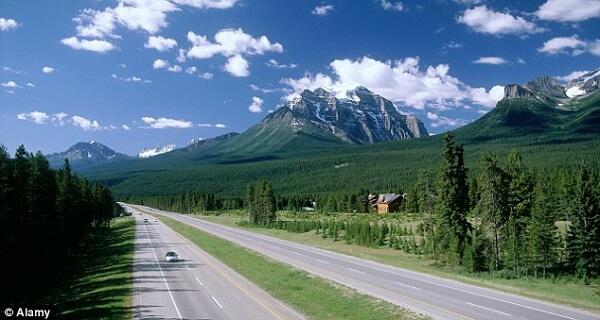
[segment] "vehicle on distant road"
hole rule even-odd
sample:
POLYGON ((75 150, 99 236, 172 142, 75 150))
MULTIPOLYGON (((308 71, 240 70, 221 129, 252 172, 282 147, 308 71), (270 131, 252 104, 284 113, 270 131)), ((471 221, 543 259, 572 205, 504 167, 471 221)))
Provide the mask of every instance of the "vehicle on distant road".
POLYGON ((144 218, 143 221, 144 223, 148 223, 150 221, 146 218, 144 218))
POLYGON ((180 260, 179 257, 176 252, 172 251, 168 251, 165 256, 165 260, 168 262, 178 262, 180 260))

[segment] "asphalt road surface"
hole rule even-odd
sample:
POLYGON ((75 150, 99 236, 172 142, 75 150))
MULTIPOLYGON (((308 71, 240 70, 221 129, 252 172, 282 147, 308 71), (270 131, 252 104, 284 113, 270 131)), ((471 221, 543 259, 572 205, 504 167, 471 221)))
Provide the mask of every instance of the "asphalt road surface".
POLYGON ((133 311, 135 319, 278 319, 282 320, 293 319, 304 319, 301 315, 263 291, 255 285, 223 264, 177 233, 147 214, 139 215, 136 209, 132 209, 136 220, 136 238, 134 260, 133 311), (182 260, 178 262, 166 262, 164 258, 165 252, 174 250, 182 260), (144 217, 149 221, 143 222, 144 217))
POLYGON ((600 315, 564 306, 549 303, 492 290, 386 265, 379 263, 254 233, 205 221, 194 217, 162 211, 146 207, 139 207, 153 214, 161 214, 261 253, 272 258, 355 289, 361 292, 408 308, 417 312, 429 315, 436 319, 482 319, 486 320, 511 319, 554 320, 583 320, 600 319, 600 315))

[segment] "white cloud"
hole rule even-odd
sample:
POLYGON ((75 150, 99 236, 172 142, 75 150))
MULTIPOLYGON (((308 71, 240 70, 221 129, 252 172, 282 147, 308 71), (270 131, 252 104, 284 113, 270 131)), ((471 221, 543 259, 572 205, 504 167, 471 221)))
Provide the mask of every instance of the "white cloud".
POLYGON ((33 83, 29 82, 25 84, 27 85, 25 86, 30 87, 35 87, 35 85, 33 83))
POLYGON ((73 115, 71 119, 73 125, 77 127, 79 127, 85 131, 88 131, 101 130, 102 128, 99 123, 95 120, 91 120, 77 115, 73 115))
POLYGON ((218 123, 214 125, 216 126, 214 127, 219 128, 224 128, 228 127, 226 125, 221 123, 218 123))
POLYGON ((197 71, 197 67, 193 66, 192 66, 187 68, 186 67, 185 72, 188 74, 192 75, 196 73, 197 71))
POLYGON ((240 0, 172 0, 177 4, 190 6, 201 9, 227 9, 233 7, 240 0))
POLYGON ((236 55, 231 57, 230 57, 224 67, 224 70, 228 72, 232 75, 238 77, 246 77, 250 74, 249 69, 249 62, 240 55, 236 55))
POLYGON ((186 50, 184 49, 179 49, 178 51, 178 55, 176 59, 176 61, 180 63, 184 63, 186 60, 186 50))
POLYGON ((16 74, 20 74, 24 71, 20 70, 16 70, 11 68, 7 66, 3 66, 3 70, 9 72, 11 72, 16 74))
POLYGON ((269 59, 265 64, 270 67, 278 69, 292 69, 297 67, 298 65, 293 63, 287 64, 281 64, 277 61, 274 59, 269 59))
POLYGON ((128 125, 124 124, 120 127, 122 127, 122 129, 127 130, 131 130, 131 129, 128 125))
POLYGON ((200 74, 199 73, 198 77, 205 80, 209 80, 213 78, 214 75, 212 73, 208 72, 205 72, 200 74))
POLYGON ((254 84, 251 84, 249 85, 252 90, 257 91, 264 93, 272 93, 284 91, 284 89, 280 88, 263 88, 258 86, 254 84))
POLYGON ((0 31, 8 31, 12 29, 16 29, 17 28, 19 24, 16 21, 16 20, 8 18, 9 19, 0 17, 0 31))
POLYGON ((262 107, 264 103, 264 100, 259 97, 253 96, 252 99, 252 101, 249 107, 248 108, 250 112, 255 113, 260 113, 263 111, 262 107))
POLYGON ((444 116, 441 116, 436 113, 432 112, 427 112, 427 118, 432 121, 430 121, 431 126, 435 128, 442 126, 446 126, 451 127, 461 126, 467 124, 468 122, 462 119, 455 119, 444 116))
POLYGON ((94 39, 95 40, 80 39, 76 37, 71 37, 69 38, 65 38, 61 40, 63 44, 77 50, 85 50, 100 53, 105 53, 109 51, 116 49, 110 42, 104 40, 100 40, 94 39))
POLYGON ((14 81, 11 80, 3 83, 0 83, 1 86, 5 88, 20 88, 20 86, 14 81))
POLYGON ((54 72, 56 70, 53 68, 48 66, 45 66, 42 68, 42 72, 46 74, 50 74, 54 72))
POLYGON ((305 89, 313 90, 320 87, 333 91, 336 95, 345 96, 346 91, 359 86, 364 86, 385 97, 401 105, 422 109, 426 107, 436 108, 441 110, 464 104, 466 100, 481 105, 493 107, 498 100, 502 98, 503 92, 503 87, 499 86, 493 88, 489 91, 483 88, 474 88, 466 85, 456 78, 448 74, 449 66, 445 64, 434 66, 428 66, 424 71, 420 70, 418 57, 409 57, 401 60, 391 61, 381 61, 368 57, 364 57, 356 60, 345 59, 332 61, 329 66, 334 73, 334 77, 320 73, 315 75, 307 74, 298 79, 283 78, 282 82, 290 87, 288 98, 295 96, 305 89), (498 91, 502 91, 502 96, 498 91))
POLYGON ((172 128, 188 128, 193 127, 192 122, 187 121, 183 120, 171 119, 162 117, 158 118, 148 117, 147 116, 140 119, 149 126, 149 128, 159 129, 172 128))
POLYGON ((522 64, 526 64, 526 61, 522 58, 518 58, 517 61, 517 63, 522 64))
POLYGON ((210 127, 214 126, 212 124, 204 123, 198 123, 197 126, 200 127, 210 127))
POLYGON ((536 49, 540 52, 552 55, 562 53, 569 53, 573 55, 577 55, 582 53, 588 45, 587 41, 580 40, 576 34, 570 37, 556 37, 544 42, 543 47, 536 49))
POLYGON ((556 79, 560 81, 567 82, 574 80, 590 72, 589 70, 585 70, 581 71, 574 71, 564 76, 555 76, 556 79))
POLYGON ((312 11, 311 14, 319 16, 325 16, 329 14, 329 12, 333 10, 335 6, 331 5, 318 5, 320 6, 316 6, 312 11))
POLYGON ((153 81, 149 80, 146 80, 140 77, 134 75, 127 77, 120 77, 115 74, 111 74, 112 78, 115 79, 127 82, 133 82, 146 83, 150 83, 153 81))
POLYGON ((151 48, 155 49, 159 51, 167 51, 177 46, 177 41, 171 38, 165 38, 161 36, 150 36, 145 44, 145 48, 151 48))
POLYGON ((221 55, 229 58, 223 69, 235 76, 242 77, 248 76, 250 72, 248 71, 249 63, 242 55, 262 55, 268 52, 283 52, 283 46, 278 43, 271 43, 269 39, 264 35, 257 38, 252 37, 251 35, 247 34, 241 29, 224 29, 217 32, 214 37, 215 43, 208 40, 206 36, 198 35, 190 30, 187 35, 188 40, 192 43, 192 47, 187 51, 187 58, 207 59, 217 55, 221 55))
POLYGON ((600 1, 594 0, 548 0, 538 8, 538 9, 535 13, 540 19, 553 21, 566 22, 576 22, 586 20, 591 18, 600 17, 600 1))
POLYGON ((167 70, 171 72, 178 73, 182 71, 182 67, 178 65, 173 65, 167 68, 167 70))
POLYGON ((35 123, 38 124, 44 124, 48 121, 49 121, 51 117, 47 114, 45 112, 35 111, 31 111, 33 112, 25 113, 21 113, 17 115, 17 119, 22 120, 30 121, 35 123))
POLYGON ((61 112, 59 113, 53 114, 53 117, 51 118, 52 122, 53 122, 61 126, 63 126, 65 123, 65 119, 68 115, 67 113, 61 112))
POLYGON ((378 0, 377 2, 384 10, 401 11, 404 9, 403 3, 399 1, 393 2, 392 2, 388 0, 378 0))
POLYGON ((169 66, 169 63, 167 61, 160 59, 156 59, 153 63, 153 67, 154 69, 158 69, 165 68, 169 66))
POLYGON ((491 56, 493 57, 479 57, 477 60, 473 61, 473 63, 478 64, 482 64, 499 65, 507 63, 507 62, 504 58, 500 57, 495 57, 491 56))
POLYGON ((528 21, 521 17, 515 16, 508 13, 499 12, 488 9, 486 5, 481 5, 470 9, 466 9, 463 13, 457 20, 458 22, 466 25, 476 32, 497 35, 517 34, 521 35, 538 33, 544 31, 544 29, 539 27, 534 23, 528 21))

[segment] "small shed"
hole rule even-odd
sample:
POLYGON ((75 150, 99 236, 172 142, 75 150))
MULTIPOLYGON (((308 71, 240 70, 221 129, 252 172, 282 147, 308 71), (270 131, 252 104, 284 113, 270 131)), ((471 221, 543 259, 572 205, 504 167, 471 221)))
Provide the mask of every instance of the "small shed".
POLYGON ((385 194, 379 194, 376 199, 373 205, 374 210, 379 214, 383 214, 388 213, 397 212, 404 198, 402 194, 387 193, 385 194))

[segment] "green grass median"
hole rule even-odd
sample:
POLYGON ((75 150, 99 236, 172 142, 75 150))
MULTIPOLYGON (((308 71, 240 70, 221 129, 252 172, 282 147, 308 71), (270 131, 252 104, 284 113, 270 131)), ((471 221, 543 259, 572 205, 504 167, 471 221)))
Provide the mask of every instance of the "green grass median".
POLYGON ((156 216, 164 223, 197 245, 205 251, 218 259, 263 289, 277 299, 286 303, 311 319, 354 319, 358 320, 371 319, 385 320, 412 319, 426 319, 426 317, 416 314, 398 306, 358 293, 354 290, 311 275, 282 263, 277 262, 253 251, 241 247, 229 241, 222 239, 170 218, 162 216, 156 216))

